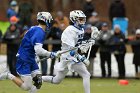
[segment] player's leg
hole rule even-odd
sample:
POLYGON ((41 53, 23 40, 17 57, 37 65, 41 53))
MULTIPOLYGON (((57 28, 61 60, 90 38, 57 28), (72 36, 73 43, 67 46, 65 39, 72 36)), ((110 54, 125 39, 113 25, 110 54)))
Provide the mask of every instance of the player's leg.
POLYGON ((32 84, 32 77, 30 76, 21 76, 21 78, 23 81, 23 82, 20 87, 24 90, 29 91, 29 93, 36 93, 37 92, 37 88, 32 84))
POLYGON ((19 78, 15 76, 8 71, 5 72, 1 73, 0 74, 0 80, 7 79, 9 79, 13 81, 16 85, 20 86, 22 82, 23 84, 23 81, 19 78))
POLYGON ((8 68, 7 70, 1 73, 0 74, 0 80, 8 79, 14 82, 17 86, 21 87, 24 82, 21 78, 15 76, 8 71, 8 68))
POLYGON ((83 84, 85 92, 86 93, 90 93, 90 74, 87 69, 85 65, 82 63, 78 63, 80 64, 75 64, 72 66, 75 71, 83 78, 83 84))
POLYGON ((33 70, 31 74, 33 78, 32 81, 33 79, 34 83, 33 85, 35 85, 37 89, 40 89, 42 85, 42 76, 40 70, 36 69, 37 70, 33 70))
POLYGON ((59 84, 65 77, 68 71, 67 64, 69 62, 67 62, 63 60, 60 60, 62 61, 56 64, 55 65, 54 67, 57 71, 56 76, 42 76, 42 80, 45 82, 47 82, 55 84, 59 84))
POLYGON ((32 93, 36 93, 36 88, 35 90, 36 87, 32 85, 32 77, 30 76, 21 76, 21 78, 17 77, 13 75, 9 72, 5 72, 0 74, 0 79, 10 79, 12 81, 18 86, 22 89, 26 91, 30 90, 34 90, 34 92, 29 92, 32 93))
MULTIPOLYGON (((38 88, 39 89, 40 89, 42 85, 42 76, 37 63, 36 62, 32 62, 34 63, 31 63, 30 68, 31 73, 30 80, 26 79, 27 81, 25 82, 31 82, 29 83, 31 87, 30 86, 29 93, 36 93, 38 88), (32 84, 32 79, 34 82, 34 84, 32 84)), ((26 81, 24 79, 24 78, 22 80, 26 81)))
POLYGON ((68 71, 68 69, 67 69, 63 71, 58 71, 56 75, 57 76, 42 76, 42 80, 45 82, 48 82, 54 84, 59 84, 65 77, 68 71))
POLYGON ((21 82, 22 81, 19 86, 20 87, 24 90, 27 91, 29 91, 29 93, 36 93, 37 92, 37 88, 32 84, 32 78, 31 73, 33 68, 39 69, 37 64, 36 64, 36 62, 27 62, 19 58, 18 57, 16 64, 16 69, 21 78, 21 82), (37 65, 35 65, 36 67, 33 66, 33 64, 35 64, 37 65))
POLYGON ((101 61, 100 64, 102 76, 103 78, 106 77, 106 72, 105 65, 106 57, 106 53, 102 52, 100 52, 100 57, 101 61))
POLYGON ((108 77, 111 77, 111 53, 109 52, 106 53, 106 58, 108 69, 108 77))

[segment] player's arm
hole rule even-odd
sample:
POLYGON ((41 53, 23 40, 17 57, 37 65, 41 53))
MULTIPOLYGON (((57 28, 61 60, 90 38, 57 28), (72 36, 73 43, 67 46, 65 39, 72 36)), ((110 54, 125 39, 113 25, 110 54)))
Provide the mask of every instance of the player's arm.
POLYGON ((50 52, 46 50, 43 48, 43 44, 39 43, 36 43, 34 47, 34 49, 37 55, 40 56, 44 56, 50 58, 48 57, 53 58, 56 56, 54 52, 50 52))
POLYGON ((43 43, 45 39, 44 33, 41 31, 35 31, 35 32, 31 39, 32 44, 34 47, 35 52, 37 55, 38 56, 42 56, 50 58, 52 58, 56 57, 56 53, 52 52, 50 52, 44 49, 43 47, 43 43))

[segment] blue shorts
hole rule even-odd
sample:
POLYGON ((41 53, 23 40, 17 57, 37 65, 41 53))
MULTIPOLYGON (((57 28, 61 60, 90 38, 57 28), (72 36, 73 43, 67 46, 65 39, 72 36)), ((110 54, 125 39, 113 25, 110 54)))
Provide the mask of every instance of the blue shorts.
POLYGON ((25 61, 19 57, 17 59, 16 66, 16 70, 18 74, 23 75, 30 75, 32 71, 39 70, 38 64, 34 61, 35 62, 29 62, 25 61))

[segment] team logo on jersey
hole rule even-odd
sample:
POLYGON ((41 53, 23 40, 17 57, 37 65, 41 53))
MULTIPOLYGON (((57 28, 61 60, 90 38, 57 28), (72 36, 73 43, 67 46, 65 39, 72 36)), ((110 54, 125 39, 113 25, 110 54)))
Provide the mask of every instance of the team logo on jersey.
POLYGON ((78 34, 78 39, 82 39, 84 36, 84 34, 80 34, 79 36, 78 34))
POLYGON ((83 34, 79 34, 78 36, 78 40, 76 45, 74 46, 79 46, 77 45, 81 44, 82 40, 83 42, 84 32, 83 34))

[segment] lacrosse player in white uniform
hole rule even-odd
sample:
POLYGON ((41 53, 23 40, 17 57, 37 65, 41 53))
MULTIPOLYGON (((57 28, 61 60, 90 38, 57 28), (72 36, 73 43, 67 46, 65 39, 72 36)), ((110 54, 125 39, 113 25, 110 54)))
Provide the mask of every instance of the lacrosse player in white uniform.
MULTIPOLYGON (((83 84, 85 93, 90 93, 90 74, 87 69, 86 66, 87 65, 88 67, 89 63, 89 60, 79 54, 76 54, 76 56, 73 56, 73 53, 76 53, 72 51, 61 55, 60 60, 61 61, 54 66, 54 68, 58 71, 56 75, 57 76, 42 76, 42 80, 45 82, 49 82, 53 84, 58 84, 64 79, 66 75, 69 70, 72 71, 76 71, 83 79, 83 84)), ((84 33, 84 26, 86 21, 86 17, 84 13, 80 10, 75 10, 70 12, 70 19, 73 23, 73 25, 70 25, 66 28, 62 34, 61 40, 62 42, 62 51, 63 51, 69 50, 77 46, 79 42, 80 44, 82 39, 83 39, 84 33)), ((90 45, 95 43, 95 41, 93 39, 92 42, 86 43, 86 45, 83 44, 83 47, 80 47, 82 53, 83 52, 87 52, 88 49, 90 45)))

